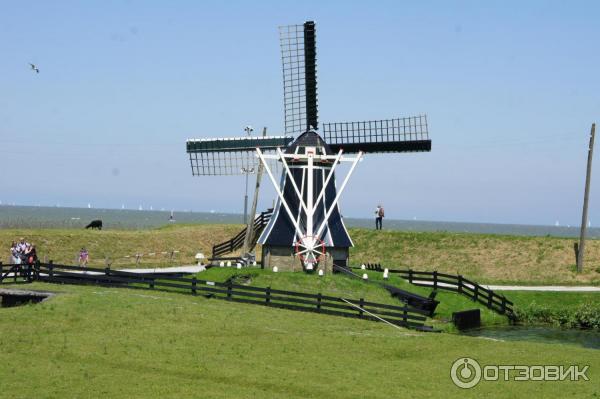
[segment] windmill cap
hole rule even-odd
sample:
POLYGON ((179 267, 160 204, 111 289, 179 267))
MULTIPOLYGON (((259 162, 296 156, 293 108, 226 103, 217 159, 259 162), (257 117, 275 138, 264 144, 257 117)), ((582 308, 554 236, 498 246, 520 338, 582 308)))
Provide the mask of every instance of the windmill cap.
POLYGON ((287 147, 285 152, 288 154, 294 154, 299 147, 312 147, 323 148, 323 152, 327 155, 331 155, 334 153, 323 139, 316 131, 312 130, 308 130, 302 134, 293 142, 287 147))

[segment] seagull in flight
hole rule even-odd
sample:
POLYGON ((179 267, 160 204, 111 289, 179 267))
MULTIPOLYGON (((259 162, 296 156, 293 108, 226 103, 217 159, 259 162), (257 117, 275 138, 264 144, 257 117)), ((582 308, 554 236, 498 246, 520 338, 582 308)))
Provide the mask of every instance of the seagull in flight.
POLYGON ((32 67, 30 68, 37 73, 39 73, 39 70, 34 64, 30 63, 28 64, 32 67))

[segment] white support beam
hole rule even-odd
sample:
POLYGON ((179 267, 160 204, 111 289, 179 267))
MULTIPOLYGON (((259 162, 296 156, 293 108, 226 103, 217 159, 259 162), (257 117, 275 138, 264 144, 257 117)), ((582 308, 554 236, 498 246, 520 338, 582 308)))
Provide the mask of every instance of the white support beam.
POLYGON ((316 237, 319 237, 325 227, 328 220, 331 214, 337 205, 338 202, 341 195, 344 190, 347 183, 357 164, 361 159, 363 155, 363 151, 360 151, 354 161, 352 165, 350 170, 346 176, 342 185, 338 191, 334 201, 331 205, 326 214, 324 219, 316 233, 316 237))
POLYGON ((279 156, 290 181, 300 201, 299 201, 301 205, 305 212, 305 213, 309 213, 307 211, 307 207, 303 200, 302 195, 292 175, 288 164, 284 157, 284 153, 282 152, 280 148, 277 148, 277 152, 279 156))
POLYGON ((315 212, 321 199, 324 195, 326 189, 332 176, 334 175, 334 171, 336 167, 339 163, 343 153, 343 149, 340 149, 336 157, 335 158, 334 163, 332 166, 323 186, 323 188, 321 192, 315 202, 313 210, 313 214, 315 212))
POLYGON ((275 189, 285 209, 299 236, 305 235, 296 221, 282 193, 278 183, 274 178, 272 173, 264 157, 260 148, 256 148, 257 153, 266 170, 275 189))

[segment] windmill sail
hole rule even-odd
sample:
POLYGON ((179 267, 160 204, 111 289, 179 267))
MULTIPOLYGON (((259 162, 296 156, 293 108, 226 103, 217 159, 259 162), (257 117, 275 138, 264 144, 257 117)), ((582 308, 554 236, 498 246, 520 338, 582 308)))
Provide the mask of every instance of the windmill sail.
POLYGON ((311 128, 318 129, 317 94, 316 71, 316 36, 315 23, 310 20, 301 25, 293 25, 279 27, 284 89, 284 109, 285 135, 298 135, 307 131, 311 128))
POLYGON ((347 153, 355 153, 359 151, 370 153, 395 152, 410 152, 431 151, 431 141, 428 134, 428 126, 426 114, 418 116, 383 120, 354 122, 323 123, 323 137, 334 152, 342 149, 347 153))
POLYGON ((290 137, 280 136, 252 136, 250 137, 226 138, 196 139, 188 139, 186 143, 186 148, 189 156, 193 176, 219 175, 243 175, 245 170, 253 169, 259 164, 256 155, 256 148, 260 148, 265 152, 271 152, 281 147, 285 147, 294 140, 290 137))

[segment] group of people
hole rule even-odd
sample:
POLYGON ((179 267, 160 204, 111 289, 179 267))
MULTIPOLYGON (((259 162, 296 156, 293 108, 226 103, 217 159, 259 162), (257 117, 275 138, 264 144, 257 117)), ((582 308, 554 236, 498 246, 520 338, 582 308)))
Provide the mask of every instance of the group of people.
POLYGON ((35 245, 32 243, 28 243, 25 238, 21 238, 18 242, 13 241, 11 245, 11 259, 13 264, 26 264, 30 265, 34 264, 37 260, 37 254, 35 245))

